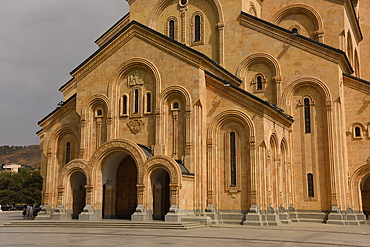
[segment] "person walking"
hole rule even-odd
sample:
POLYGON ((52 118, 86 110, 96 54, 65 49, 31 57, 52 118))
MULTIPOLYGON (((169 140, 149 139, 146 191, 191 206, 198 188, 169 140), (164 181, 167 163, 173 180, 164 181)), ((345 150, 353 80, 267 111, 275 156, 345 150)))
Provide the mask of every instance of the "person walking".
POLYGON ((32 204, 30 207, 29 215, 29 219, 32 220, 33 220, 33 212, 34 210, 32 204))
POLYGON ((28 206, 24 205, 22 213, 22 217, 24 221, 26 218, 27 211, 27 207, 28 206))

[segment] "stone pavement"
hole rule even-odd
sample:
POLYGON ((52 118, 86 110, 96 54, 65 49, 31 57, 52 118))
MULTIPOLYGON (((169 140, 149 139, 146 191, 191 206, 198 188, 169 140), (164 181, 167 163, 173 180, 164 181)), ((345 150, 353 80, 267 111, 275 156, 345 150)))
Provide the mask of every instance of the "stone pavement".
POLYGON ((21 220, 21 211, 4 211, 0 213, 0 246, 118 246, 209 246, 213 247, 240 246, 274 246, 274 247, 285 246, 370 246, 370 226, 342 226, 313 223, 296 223, 275 227, 265 227, 242 226, 226 225, 188 230, 159 230, 137 229, 105 228, 65 228, 9 227, 1 226, 5 223, 18 220, 21 220))

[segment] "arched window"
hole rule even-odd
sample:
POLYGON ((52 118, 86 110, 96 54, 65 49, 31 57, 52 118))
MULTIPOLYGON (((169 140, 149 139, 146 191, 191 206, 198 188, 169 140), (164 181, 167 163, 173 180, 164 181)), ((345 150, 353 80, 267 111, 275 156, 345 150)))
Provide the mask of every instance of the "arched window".
POLYGON ((178 19, 174 16, 170 16, 167 20, 165 30, 167 36, 171 38, 171 39, 178 40, 178 19))
POLYGON ((230 186, 236 186, 236 179, 237 181, 236 174, 236 136, 235 132, 230 132, 230 153, 230 168, 231 182, 230 186))
POLYGON ((174 102, 173 105, 173 109, 177 110, 181 107, 179 107, 179 103, 178 102, 174 102))
POLYGON ((175 22, 174 20, 170 20, 168 26, 169 24, 169 31, 168 31, 169 33, 169 37, 173 39, 175 39, 175 22))
POLYGON ((149 113, 151 112, 151 94, 149 91, 146 95, 146 112, 149 113))
POLYGON ((310 104, 310 100, 307 98, 305 98, 304 101, 304 111, 305 127, 305 133, 311 133, 311 121, 310 104))
POLYGON ((67 164, 71 159, 71 146, 70 142, 67 142, 66 145, 66 152, 65 156, 66 158, 65 163, 67 164))
POLYGON ((134 91, 134 112, 132 113, 137 114, 139 111, 139 91, 140 90, 136 89, 134 91))
POLYGON ((191 39, 192 45, 200 45, 204 44, 204 14, 200 11, 196 11, 193 15, 191 21, 191 30, 192 28, 191 35, 191 39))
POLYGON ((103 115, 103 111, 100 109, 98 109, 97 111, 97 115, 96 113, 97 117, 102 117, 103 115))
POLYGON ((257 79, 257 90, 262 90, 263 88, 263 80, 262 76, 258 75, 256 79, 257 79))
POLYGON ((123 95, 122 98, 122 114, 124 115, 128 114, 127 113, 128 100, 127 95, 123 95))
POLYGON ((314 197, 314 182, 313 175, 312 173, 308 173, 307 176, 307 181, 308 193, 308 197, 314 197))
POLYGON ((181 5, 186 5, 187 4, 187 0, 180 0, 181 5))
POLYGON ((196 15, 194 18, 194 42, 197 42, 201 40, 201 19, 200 15, 196 15))
POLYGON ((362 134, 361 127, 357 126, 354 128, 354 137, 362 137, 362 134))

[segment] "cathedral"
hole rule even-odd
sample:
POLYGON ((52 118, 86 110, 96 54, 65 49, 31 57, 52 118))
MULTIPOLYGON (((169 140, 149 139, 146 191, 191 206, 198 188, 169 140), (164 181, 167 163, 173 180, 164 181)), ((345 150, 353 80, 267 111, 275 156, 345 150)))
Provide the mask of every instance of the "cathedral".
POLYGON ((131 10, 96 40, 97 50, 70 73, 72 78, 59 88, 65 99, 57 105, 56 109, 40 121, 41 172, 43 177, 43 207, 37 219, 68 220, 129 219, 133 221, 191 221, 209 224, 280 225, 301 221, 345 225, 359 225, 370 213, 370 81, 370 71, 366 67, 370 60, 370 1, 360 0, 127 0, 131 10))

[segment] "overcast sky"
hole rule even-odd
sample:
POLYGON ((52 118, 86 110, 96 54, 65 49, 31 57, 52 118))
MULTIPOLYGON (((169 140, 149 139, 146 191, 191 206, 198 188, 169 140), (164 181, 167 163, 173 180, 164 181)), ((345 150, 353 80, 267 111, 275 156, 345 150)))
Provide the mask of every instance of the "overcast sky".
POLYGON ((56 108, 57 103, 63 100, 62 94, 57 90, 71 78, 69 73, 95 51, 98 47, 94 41, 129 11, 128 3, 124 0, 0 0, 0 139, 0 145, 25 145, 38 144, 38 139, 35 133, 41 128, 36 123, 56 108))

